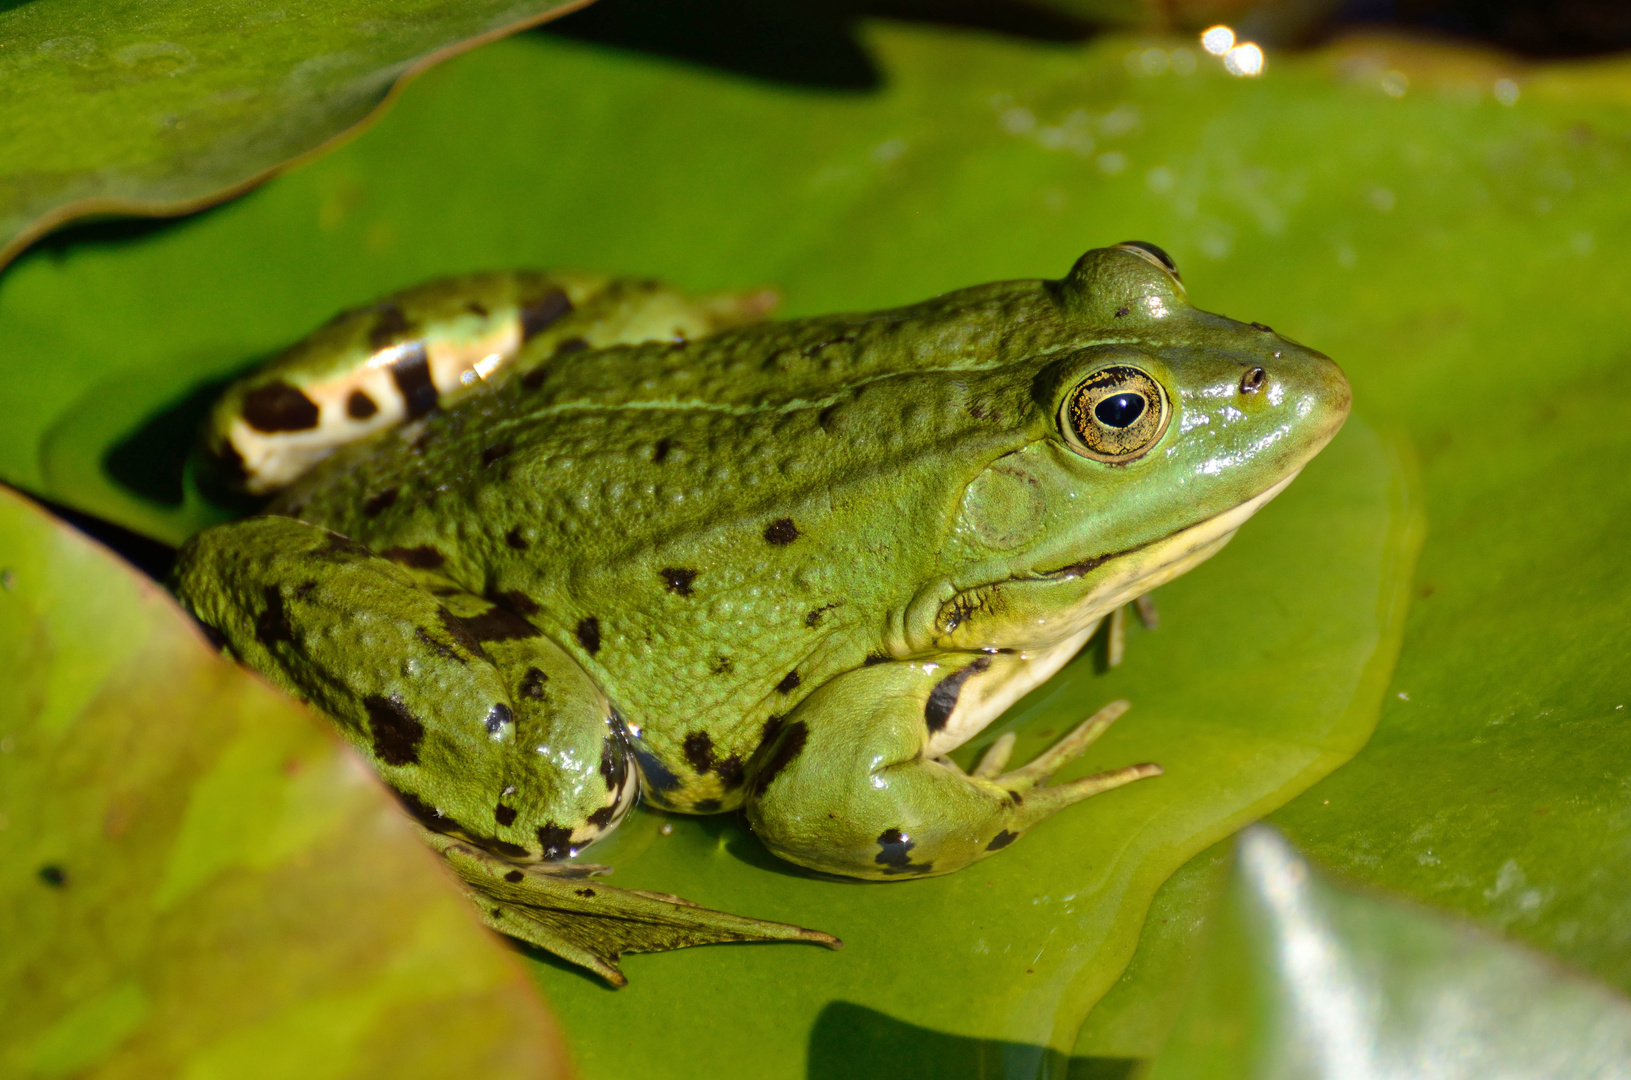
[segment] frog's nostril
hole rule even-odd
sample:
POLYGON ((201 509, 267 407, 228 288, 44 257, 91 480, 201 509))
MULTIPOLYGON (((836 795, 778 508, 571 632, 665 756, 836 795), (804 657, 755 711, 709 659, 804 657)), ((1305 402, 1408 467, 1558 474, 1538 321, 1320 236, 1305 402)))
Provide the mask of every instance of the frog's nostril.
POLYGON ((1260 367, 1253 367, 1242 376, 1239 386, 1241 394, 1254 394, 1260 391, 1267 381, 1266 371, 1260 367))

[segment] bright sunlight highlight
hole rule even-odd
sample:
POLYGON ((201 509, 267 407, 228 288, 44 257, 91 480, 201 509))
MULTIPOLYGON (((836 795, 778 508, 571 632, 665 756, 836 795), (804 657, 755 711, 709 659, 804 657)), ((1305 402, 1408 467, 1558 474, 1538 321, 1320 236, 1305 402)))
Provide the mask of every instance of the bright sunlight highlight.
POLYGON ((1264 55, 1260 47, 1247 41, 1228 50, 1224 57, 1224 66, 1232 75, 1249 77, 1261 74, 1264 66, 1264 55))
POLYGON ((1206 30, 1201 34, 1200 39, 1203 48, 1209 53, 1216 56, 1222 56, 1229 52, 1235 42, 1235 36, 1233 30, 1225 25, 1216 25, 1206 30))

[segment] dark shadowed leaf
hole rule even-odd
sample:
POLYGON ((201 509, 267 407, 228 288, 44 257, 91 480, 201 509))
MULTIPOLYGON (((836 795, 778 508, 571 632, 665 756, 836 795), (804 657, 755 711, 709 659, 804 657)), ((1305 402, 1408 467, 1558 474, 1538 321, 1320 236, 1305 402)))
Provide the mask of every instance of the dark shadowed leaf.
POLYGON ((114 213, 178 213, 223 199, 356 126, 378 110, 402 80, 459 51, 581 6, 588 0, 397 0, 308 0, 284 9, 246 0, 147 3, 142 0, 9 0, 0 8, 0 266, 42 233, 77 216, 114 213))

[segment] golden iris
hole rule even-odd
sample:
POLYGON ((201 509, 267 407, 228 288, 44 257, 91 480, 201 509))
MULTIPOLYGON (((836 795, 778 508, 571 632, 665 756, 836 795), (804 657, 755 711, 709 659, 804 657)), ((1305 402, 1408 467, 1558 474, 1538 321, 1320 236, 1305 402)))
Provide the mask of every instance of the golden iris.
POLYGON ((1115 463, 1133 460, 1154 445, 1165 431, 1170 413, 1168 399, 1162 385, 1141 369, 1128 365, 1115 365, 1095 371, 1074 388, 1067 397, 1061 410, 1060 423, 1066 441, 1078 452, 1097 460, 1115 463))

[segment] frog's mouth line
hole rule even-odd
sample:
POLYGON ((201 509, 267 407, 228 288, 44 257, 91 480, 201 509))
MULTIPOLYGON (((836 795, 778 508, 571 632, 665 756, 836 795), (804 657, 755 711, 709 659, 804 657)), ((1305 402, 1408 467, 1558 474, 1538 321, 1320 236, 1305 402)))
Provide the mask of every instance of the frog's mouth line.
MULTIPOLYGON (((1121 550, 1097 556, 1053 570, 1040 572, 1030 576, 1029 580, 1070 580, 1081 577, 1109 563, 1121 562, 1130 573, 1115 576, 1103 583, 1101 589, 1138 585, 1163 573, 1203 549, 1211 548, 1206 557, 1221 547, 1243 523, 1286 488, 1302 472, 1299 468, 1256 495, 1229 509, 1169 535, 1121 550), (1140 558, 1129 558, 1142 552, 1149 553, 1140 558)), ((1162 582, 1178 575, 1173 573, 1162 578, 1162 582)))

